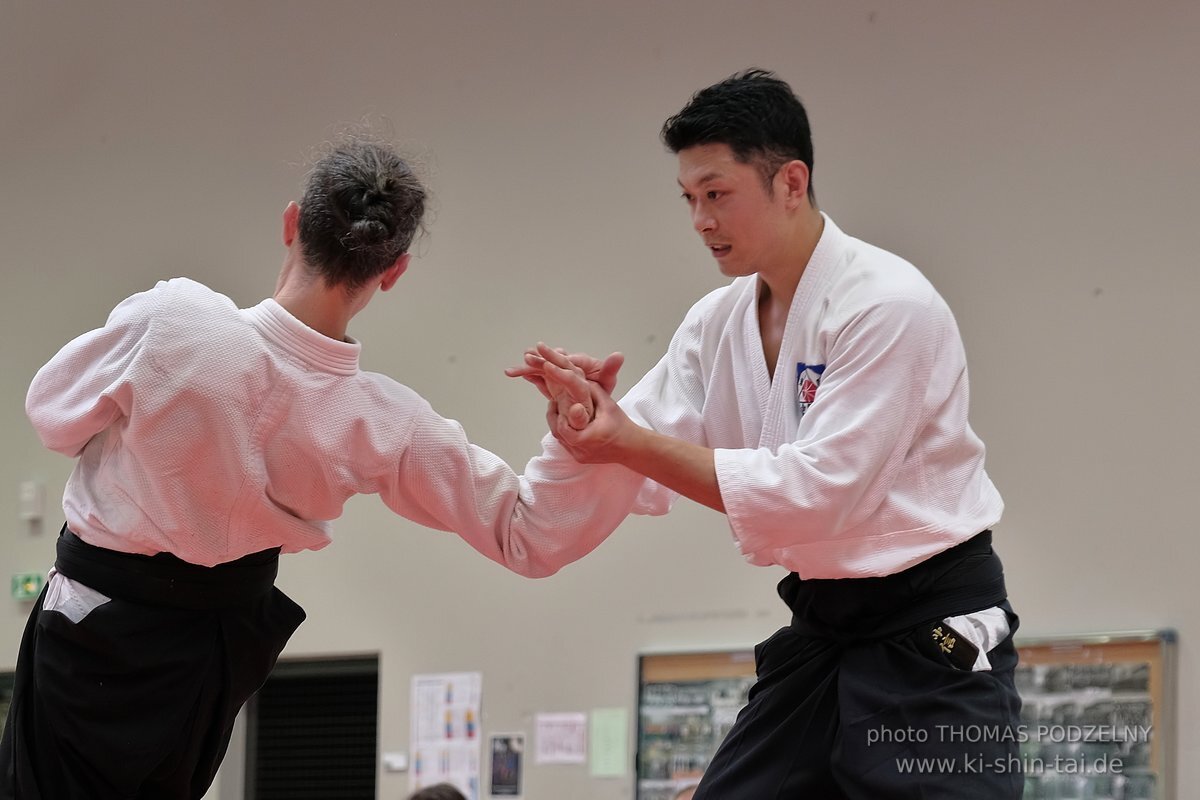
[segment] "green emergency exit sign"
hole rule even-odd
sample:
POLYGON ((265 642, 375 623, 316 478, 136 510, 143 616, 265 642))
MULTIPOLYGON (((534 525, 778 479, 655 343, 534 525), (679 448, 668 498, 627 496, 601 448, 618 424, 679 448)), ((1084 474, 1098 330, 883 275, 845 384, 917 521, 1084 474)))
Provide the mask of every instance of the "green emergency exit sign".
POLYGON ((22 573, 12 575, 11 592, 14 599, 21 600, 29 600, 37 598, 44 584, 44 576, 39 573, 22 573))

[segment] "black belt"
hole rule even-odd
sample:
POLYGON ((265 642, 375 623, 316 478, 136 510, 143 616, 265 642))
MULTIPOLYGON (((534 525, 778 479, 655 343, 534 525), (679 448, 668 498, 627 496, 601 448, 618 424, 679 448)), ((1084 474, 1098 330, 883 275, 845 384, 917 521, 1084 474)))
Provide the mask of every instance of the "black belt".
POLYGON ((204 567, 186 562, 168 553, 160 553, 152 556, 124 553, 97 547, 86 543, 64 525, 57 542, 57 558, 54 567, 62 574, 112 598, 193 610, 215 610, 242 605, 266 593, 273 587, 278 570, 279 549, 275 548, 212 567, 204 567))
POLYGON ((992 548, 992 533, 988 530, 901 572, 881 577, 804 580, 794 573, 784 578, 777 587, 781 597, 793 612, 791 626, 800 633, 838 640, 882 638, 908 630, 921 623, 989 608, 1004 602, 1007 597, 1001 561, 992 548))

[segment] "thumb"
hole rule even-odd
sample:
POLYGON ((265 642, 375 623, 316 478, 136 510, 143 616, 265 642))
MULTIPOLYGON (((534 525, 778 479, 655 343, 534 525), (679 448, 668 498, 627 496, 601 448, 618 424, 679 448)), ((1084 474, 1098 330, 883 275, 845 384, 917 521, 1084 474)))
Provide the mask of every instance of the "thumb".
POLYGON ((617 375, 624 362, 624 357, 622 353, 614 352, 604 359, 594 380, 610 395, 614 390, 617 382, 617 375))
POLYGON ((567 423, 573 430, 580 431, 586 428, 591 419, 588 409, 583 404, 577 403, 573 403, 567 412, 567 423))

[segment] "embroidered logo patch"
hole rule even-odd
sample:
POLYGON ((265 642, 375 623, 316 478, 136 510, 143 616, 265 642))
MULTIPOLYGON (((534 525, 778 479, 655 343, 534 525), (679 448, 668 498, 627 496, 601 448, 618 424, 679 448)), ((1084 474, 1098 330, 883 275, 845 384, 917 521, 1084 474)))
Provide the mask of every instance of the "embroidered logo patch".
POLYGON ((815 399, 823 373, 827 365, 822 364, 809 365, 799 361, 796 366, 797 381, 796 388, 797 400, 801 419, 815 399))

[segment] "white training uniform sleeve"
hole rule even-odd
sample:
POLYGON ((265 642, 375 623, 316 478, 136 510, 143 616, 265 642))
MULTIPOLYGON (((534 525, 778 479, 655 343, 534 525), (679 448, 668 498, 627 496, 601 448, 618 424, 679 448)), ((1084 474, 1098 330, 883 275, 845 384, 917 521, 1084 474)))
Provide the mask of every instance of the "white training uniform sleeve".
POLYGON ((385 503, 397 513, 419 524, 456 533, 481 554, 526 577, 544 577, 585 556, 601 544, 625 517, 641 482, 641 477, 618 465, 602 465, 583 469, 547 435, 546 452, 529 462, 524 476, 519 476, 498 456, 469 442, 459 422, 441 417, 426 405, 413 425, 412 436, 399 462, 377 489, 385 503))
MULTIPOLYGON (((703 446, 708 446, 702 415, 705 398, 704 379, 699 350, 702 316, 694 307, 672 338, 665 356, 620 400, 620 405, 633 422, 662 434, 703 446)), ((633 510, 636 514, 661 515, 668 513, 679 494, 652 480, 644 479, 633 510)))
POLYGON ((150 324, 164 284, 160 283, 155 289, 133 295, 125 300, 113 310, 104 326, 81 335, 64 346, 34 377, 26 396, 26 412, 40 439, 47 448, 71 457, 77 457, 91 438, 128 413, 132 399, 132 387, 126 378, 150 330, 150 324))
MULTIPOLYGON (((482 554, 525 576, 547 576, 596 549, 630 513, 657 515, 666 514, 679 495, 619 464, 580 464, 548 433, 543 440, 543 452, 528 463, 523 476, 516 476, 499 457, 469 443, 459 423, 441 418, 431 409, 417 423, 401 464, 381 494, 390 508, 422 525, 454 531, 482 554), (470 476, 470 486, 460 476, 470 476)), ((698 355, 699 316, 693 316, 679 329, 663 359, 621 399, 620 405, 634 422, 666 434, 703 443, 705 439, 700 414, 703 398, 698 355)))

